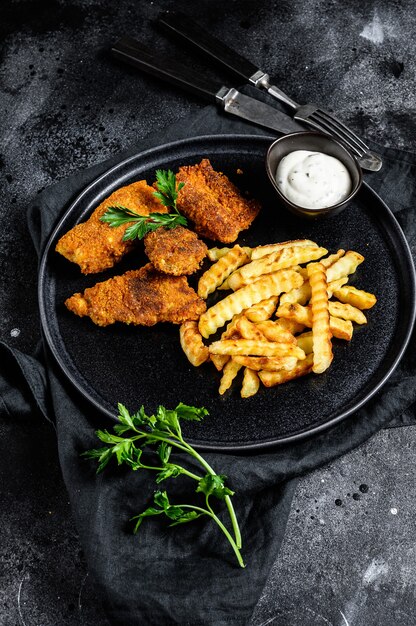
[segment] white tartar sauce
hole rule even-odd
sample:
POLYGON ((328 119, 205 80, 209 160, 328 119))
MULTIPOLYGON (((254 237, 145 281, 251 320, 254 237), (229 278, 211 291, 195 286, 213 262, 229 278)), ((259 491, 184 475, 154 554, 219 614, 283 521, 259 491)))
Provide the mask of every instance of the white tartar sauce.
POLYGON ((336 158, 323 153, 304 150, 297 150, 290 153, 281 160, 276 170, 276 182, 281 192, 288 200, 297 205, 305 208, 316 209, 324 208, 334 205, 343 200, 348 196, 351 190, 351 178, 347 168, 336 158))

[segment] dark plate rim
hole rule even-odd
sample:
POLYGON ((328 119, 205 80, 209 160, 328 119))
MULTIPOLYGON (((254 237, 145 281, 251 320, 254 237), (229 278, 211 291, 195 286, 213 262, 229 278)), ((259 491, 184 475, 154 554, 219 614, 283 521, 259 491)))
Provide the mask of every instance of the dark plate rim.
MULTIPOLYGON (((49 328, 45 299, 45 277, 51 248, 62 225, 81 199, 108 177, 138 158, 146 159, 161 152, 196 143, 225 141, 270 142, 275 140, 274 136, 239 134, 216 134, 214 135, 201 135, 162 144, 134 154, 110 167, 85 187, 70 204, 56 224, 46 242, 38 269, 38 302, 43 339, 57 364, 68 380, 81 395, 101 413, 113 421, 117 420, 116 414, 100 404, 74 377, 72 373, 62 360, 49 328)), ((373 196, 382 206, 399 239, 410 270, 408 278, 411 294, 410 313, 405 335, 399 350, 385 374, 371 390, 359 401, 326 422, 291 435, 265 441, 226 445, 189 440, 198 449, 230 453, 239 452, 257 452, 279 447, 314 436, 332 427, 356 412, 380 391, 397 367, 405 352, 413 330, 416 314, 416 272, 409 245, 401 228, 390 208, 370 186, 367 182, 363 181, 362 187, 373 196)))

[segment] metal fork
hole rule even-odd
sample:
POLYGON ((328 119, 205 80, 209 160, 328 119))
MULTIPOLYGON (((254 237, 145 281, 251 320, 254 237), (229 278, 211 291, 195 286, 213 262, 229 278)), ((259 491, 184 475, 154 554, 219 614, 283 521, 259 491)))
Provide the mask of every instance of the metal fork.
POLYGON ((294 111, 294 119, 305 123, 324 133, 334 136, 341 142, 348 147, 351 152, 356 156, 363 168, 374 171, 380 170, 382 163, 381 158, 377 155, 371 152, 368 146, 349 128, 334 115, 311 103, 302 105, 296 102, 276 86, 270 84, 270 79, 269 75, 259 70, 249 78, 249 82, 258 88, 265 89, 269 94, 289 107, 294 111))
POLYGON ((296 102, 277 87, 271 84, 269 75, 207 32, 187 16, 178 12, 169 12, 159 15, 158 24, 164 29, 208 55, 220 64, 258 88, 265 90, 272 96, 282 102, 290 108, 294 119, 301 121, 320 131, 334 136, 354 154, 363 169, 378 171, 382 165, 382 160, 378 155, 370 151, 368 146, 349 128, 333 115, 312 104, 301 105, 296 102))

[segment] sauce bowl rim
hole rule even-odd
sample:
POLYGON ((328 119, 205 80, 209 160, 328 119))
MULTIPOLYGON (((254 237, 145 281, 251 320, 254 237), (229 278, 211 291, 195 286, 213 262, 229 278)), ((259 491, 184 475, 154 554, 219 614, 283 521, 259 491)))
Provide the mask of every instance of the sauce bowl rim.
MULTIPOLYGON (((356 158, 346 147, 333 137, 324 133, 316 131, 297 131, 297 132, 286 134, 276 139, 269 147, 266 154, 266 170, 270 181, 279 197, 290 209, 294 213, 310 217, 327 214, 343 208, 353 199, 358 192, 363 182, 363 175, 362 170, 356 158), (344 199, 337 203, 327 207, 315 208, 304 207, 293 202, 286 197, 279 188, 275 179, 275 173, 271 172, 270 157, 275 145, 297 138, 301 139, 305 137, 317 137, 325 139, 330 143, 334 144, 350 159, 350 163, 342 162, 347 168, 354 183, 350 165, 354 167, 357 179, 350 192, 344 199)), ((315 149, 329 156, 334 156, 322 150, 315 149)), ((290 152, 303 149, 299 147, 290 152)))

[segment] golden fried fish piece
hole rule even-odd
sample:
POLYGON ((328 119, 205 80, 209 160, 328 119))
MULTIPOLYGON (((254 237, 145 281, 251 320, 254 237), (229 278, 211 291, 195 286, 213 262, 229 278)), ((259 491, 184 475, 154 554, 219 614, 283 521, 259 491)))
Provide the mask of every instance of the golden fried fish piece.
POLYGON ((245 199, 235 185, 221 172, 215 171, 208 159, 204 159, 197 165, 180 167, 175 179, 186 184, 178 193, 177 206, 179 211, 193 222, 195 230, 200 236, 226 243, 234 242, 241 231, 248 228, 257 215, 260 209, 259 201, 245 199))
POLYGON ((153 212, 166 213, 167 209, 154 195, 154 188, 148 185, 144 179, 116 190, 97 207, 88 220, 75 226, 58 241, 56 251, 71 261, 79 265, 83 274, 97 273, 112 267, 129 251, 133 248, 134 242, 130 240, 123 241, 123 236, 129 224, 113 227, 99 220, 110 206, 122 206, 130 209, 142 215, 147 215, 153 212))
POLYGON ((186 276, 169 276, 158 271, 149 263, 137 270, 132 270, 86 289, 83 294, 77 293, 67 299, 65 303, 68 309, 80 317, 89 316, 94 323, 100 326, 105 326, 118 322, 129 324, 151 326, 159 322, 169 322, 180 324, 187 320, 197 320, 206 309, 205 303, 188 284, 186 276))
POLYGON ((204 242, 200 240, 196 234, 183 226, 178 226, 171 229, 161 227, 145 236, 145 253, 156 269, 164 273, 177 276, 184 275, 189 275, 193 273, 198 269, 207 253, 207 247, 204 242))

